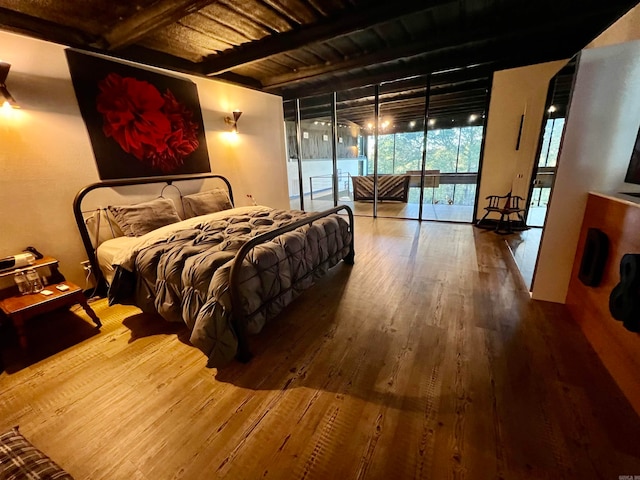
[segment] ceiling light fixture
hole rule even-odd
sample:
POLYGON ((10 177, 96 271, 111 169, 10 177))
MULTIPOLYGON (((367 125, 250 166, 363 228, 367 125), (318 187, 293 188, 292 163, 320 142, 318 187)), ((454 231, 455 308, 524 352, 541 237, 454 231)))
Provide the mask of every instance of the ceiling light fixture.
POLYGON ((239 119, 243 112, 239 111, 234 111, 232 112, 233 118, 227 116, 224 120, 227 125, 231 126, 231 131, 234 133, 238 133, 237 124, 238 119, 239 119))
POLYGON ((2 101, 2 106, 5 107, 9 106, 15 108, 19 108, 19 106, 14 98, 10 93, 7 88, 5 83, 11 66, 9 63, 4 62, 0 61, 0 101, 2 101))

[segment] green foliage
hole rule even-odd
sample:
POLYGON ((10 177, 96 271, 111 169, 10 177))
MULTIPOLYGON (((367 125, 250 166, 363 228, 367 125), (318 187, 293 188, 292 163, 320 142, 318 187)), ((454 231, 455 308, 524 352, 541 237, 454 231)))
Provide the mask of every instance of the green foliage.
MULTIPOLYGON (((437 169, 444 173, 461 172, 478 172, 483 126, 472 126, 470 127, 430 130, 427 137, 426 169, 437 169)), ((379 136, 378 163, 378 174, 403 174, 410 170, 420 170, 423 144, 423 132, 408 132, 379 136)), ((373 174, 373 158, 375 143, 373 136, 369 136, 368 173, 373 174)))
POLYGON ((560 143, 562 136, 562 132, 565 121, 565 118, 557 118, 553 119, 548 119, 545 125, 544 135, 539 158, 538 166, 543 167, 547 166, 551 167, 556 166, 559 153, 560 143))
MULTIPOLYGON (((381 135, 379 137, 378 162, 378 172, 381 174, 403 174, 410 170, 419 170, 421 163, 423 136, 423 132, 410 132, 406 133, 381 135)), ((375 146, 374 137, 370 137, 369 144, 371 149, 375 146)), ((373 174, 373 164, 370 160, 369 165, 369 173, 373 174)), ((370 152, 369 159, 373 159, 373 152, 370 152)))
MULTIPOLYGON (((478 172, 483 129, 483 125, 455 128, 429 130, 427 138, 426 170, 439 170, 443 173, 478 172)), ((423 132, 407 132, 405 133, 379 135, 378 174, 404 174, 410 170, 420 170, 423 145, 423 132)), ((460 205, 474 205, 476 185, 465 185, 441 184, 438 188, 425 190, 425 201, 436 203, 454 203, 460 205)), ((368 173, 373 175, 373 164, 375 141, 371 135, 368 139, 368 173)), ((417 202, 419 197, 419 189, 411 189, 409 201, 413 203, 417 202)))

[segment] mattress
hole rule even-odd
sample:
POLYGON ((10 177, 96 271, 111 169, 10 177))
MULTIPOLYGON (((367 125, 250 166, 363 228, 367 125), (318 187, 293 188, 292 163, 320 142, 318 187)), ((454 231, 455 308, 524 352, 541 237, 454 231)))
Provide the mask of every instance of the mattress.
POLYGON ((96 254, 98 261, 99 267, 104 278, 109 286, 112 283, 116 270, 114 263, 115 258, 123 251, 125 251, 133 247, 137 241, 137 237, 129 237, 123 236, 104 241, 98 248, 96 254))

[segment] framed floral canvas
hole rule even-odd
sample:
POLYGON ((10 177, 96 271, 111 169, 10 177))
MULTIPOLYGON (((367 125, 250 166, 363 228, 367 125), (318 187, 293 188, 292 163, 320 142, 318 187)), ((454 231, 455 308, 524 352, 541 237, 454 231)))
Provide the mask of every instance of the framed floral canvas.
POLYGON ((202 173, 211 172, 196 84, 185 79, 162 74, 67 48, 66 53, 76 97, 91 141, 99 174, 101 180, 202 173))

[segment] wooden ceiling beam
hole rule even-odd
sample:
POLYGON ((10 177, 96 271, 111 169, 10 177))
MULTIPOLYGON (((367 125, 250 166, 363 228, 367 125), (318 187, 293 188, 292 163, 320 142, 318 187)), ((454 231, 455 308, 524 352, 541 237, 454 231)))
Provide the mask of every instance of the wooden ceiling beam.
MULTIPOLYGON (((463 87, 461 85, 439 88, 432 88, 430 97, 432 101, 452 95, 457 98, 461 96, 470 96, 475 94, 486 93, 484 87, 489 84, 487 78, 466 82, 463 87)), ((395 92, 391 94, 380 94, 380 104, 381 108, 390 103, 425 98, 426 88, 423 90, 404 92, 395 92)), ((342 103, 338 101, 338 109, 344 104, 344 108, 348 108, 361 105, 373 104, 374 98, 367 98, 359 99, 342 103)))
MULTIPOLYGON (((200 71, 200 64, 168 54, 137 45, 133 45, 117 52, 109 52, 113 57, 155 67, 191 75, 203 77, 209 79, 211 77, 204 76, 200 71)), ((262 86, 258 80, 231 72, 227 72, 216 77, 217 80, 228 82, 254 89, 261 90, 262 86)))
POLYGON ((0 8, 0 26, 5 30, 43 40, 70 46, 79 47, 88 45, 98 40, 98 36, 93 36, 81 31, 49 21, 4 8, 0 8))
POLYGON ((554 28, 544 27, 533 27, 533 31, 522 32, 522 30, 505 32, 501 34, 491 33, 486 34, 474 40, 462 43, 458 42, 461 34, 452 35, 448 40, 435 46, 432 41, 421 41, 413 44, 394 47, 353 58, 340 62, 312 66, 303 68, 298 71, 276 76, 262 82, 266 91, 273 91, 299 83, 306 82, 329 75, 333 75, 371 66, 378 66, 391 62, 396 63, 400 60, 412 61, 417 60, 424 64, 423 74, 438 69, 452 68, 465 65, 458 62, 461 57, 467 60, 467 64, 474 64, 479 58, 483 61, 490 60, 504 50, 512 51, 532 36, 539 36, 544 42, 544 37, 550 35, 558 36, 554 28), (476 54, 481 51, 481 55, 476 54))
POLYGON ((122 50, 107 53, 115 57, 142 64, 194 75, 199 75, 199 64, 176 56, 136 45, 133 45, 122 50))
MULTIPOLYGON (((430 111, 431 115, 449 114, 458 111, 470 113, 480 113, 485 109, 487 92, 483 89, 476 89, 471 91, 452 93, 441 95, 432 95, 430 102, 430 111)), ((407 118, 415 120, 424 115, 424 91, 422 97, 412 97, 395 100, 381 105, 380 112, 381 116, 390 116, 396 118, 407 118)), ((352 121, 359 123, 372 117, 374 113, 373 99, 371 102, 337 106, 338 122, 352 121)), ((313 107, 301 108, 301 119, 317 119, 329 116, 330 112, 328 105, 319 105, 313 107)), ((285 117, 293 118, 294 112, 293 108, 285 108, 285 117)))
POLYGON ((349 59, 345 61, 306 67, 297 71, 273 77, 262 82, 266 91, 279 94, 286 98, 294 98, 291 92, 304 92, 303 96, 320 93, 322 89, 309 85, 321 79, 334 86, 340 81, 334 78, 327 82, 327 76, 343 74, 366 68, 378 70, 369 79, 367 75, 354 74, 358 79, 353 83, 346 81, 349 87, 382 81, 390 76, 379 72, 385 68, 397 79, 402 75, 422 74, 480 63, 496 63, 496 59, 507 59, 511 65, 529 65, 536 59, 547 61, 570 57, 588 42, 590 25, 601 12, 578 13, 569 19, 556 19, 543 23, 533 22, 525 27, 519 24, 508 25, 509 30, 500 32, 499 25, 487 24, 482 31, 474 34, 475 40, 460 42, 460 38, 471 38, 463 32, 451 28, 449 37, 435 44, 423 41, 407 46, 399 46, 349 59), (538 44, 531 44, 531 38, 538 38, 538 44))
MULTIPOLYGON (((444 76, 432 75, 431 84, 431 95, 439 95, 454 92, 466 91, 488 86, 491 71, 475 69, 474 76, 462 71, 451 72, 444 76)), ((398 96, 405 96, 410 94, 423 95, 426 89, 427 76, 419 76, 395 82, 383 84, 379 96, 381 101, 398 96)), ((370 86, 363 88, 357 88, 338 92, 338 105, 349 104, 353 102, 373 102, 374 96, 374 88, 370 86)), ((311 105, 309 103, 330 105, 330 102, 321 97, 311 97, 304 99, 304 105, 311 105)))
POLYGON ((336 38, 370 28, 375 25, 393 20, 407 15, 432 9, 450 3, 456 3, 452 0, 444 0, 400 1, 376 0, 370 2, 368 6, 358 5, 342 12, 339 17, 328 18, 315 24, 272 35, 259 40, 242 45, 210 57, 203 62, 203 71, 208 75, 213 75, 279 54, 299 49, 311 44, 336 38))
POLYGON ((162 0, 151 4, 130 17, 124 19, 103 35, 103 39, 95 46, 111 50, 116 50, 133 44, 154 31, 174 23, 182 18, 199 10, 214 2, 216 0, 162 0))
POLYGON ((408 45, 403 45, 374 52, 338 62, 327 64, 322 64, 301 68, 296 71, 274 76, 263 82, 266 91, 270 91, 275 90, 305 81, 309 81, 326 75, 339 73, 369 66, 398 61, 400 59, 424 55, 426 51, 433 55, 444 55, 443 49, 453 49, 459 47, 452 45, 436 50, 431 50, 433 43, 432 41, 421 41, 408 45))
MULTIPOLYGON (((285 99, 291 99, 316 96, 326 94, 335 91, 339 92, 368 85, 369 86, 396 79, 428 74, 432 70, 438 71, 439 69, 428 63, 421 61, 419 62, 407 62, 403 65, 393 65, 378 69, 366 75, 359 74, 340 79, 333 78, 329 80, 307 84, 296 85, 295 87, 271 90, 265 88, 266 91, 280 95, 285 99)), ((443 76, 453 73, 461 76, 465 74, 475 79, 476 75, 490 75, 494 71, 500 69, 502 64, 495 58, 486 59, 474 58, 472 63, 466 58, 451 59, 448 62, 451 70, 455 68, 456 72, 443 72, 443 76)))
MULTIPOLYGON (((475 98, 461 97, 450 99, 446 101, 437 101, 432 98, 433 107, 430 103, 430 111, 461 109, 463 111, 476 111, 480 108, 484 109, 484 102, 486 102, 486 93, 475 98)), ((411 117, 422 116, 424 113, 424 101, 412 104, 400 103, 388 106, 385 108, 380 107, 380 115, 384 117, 388 115, 392 116, 396 116, 401 113, 406 114, 411 117)), ((369 108, 357 107, 338 111, 339 117, 350 119, 359 116, 369 116, 373 115, 373 104, 369 108)), ((305 116, 311 112, 305 112, 305 116)))
MULTIPOLYGON (((433 73, 433 79, 447 77, 453 74, 459 77, 475 78, 481 75, 490 75, 495 71, 572 57, 571 44, 565 47, 566 52, 558 49, 558 39, 554 36, 540 39, 534 47, 527 50, 528 45, 523 41, 511 42, 489 45, 482 49, 469 48, 465 51, 454 51, 447 55, 442 55, 431 58, 422 56, 400 63, 390 63, 386 65, 372 65, 373 73, 359 72, 339 78, 330 78, 322 77, 317 81, 302 82, 289 88, 271 89, 265 87, 266 91, 282 96, 285 100, 323 95, 335 91, 349 90, 366 85, 370 86, 395 79, 433 73)), ((574 53, 581 48, 576 46, 574 53)))
MULTIPOLYGON (((488 84, 488 78, 482 78, 459 84, 440 87, 434 86, 431 91, 431 101, 437 103, 445 100, 451 95, 459 101, 462 97, 466 103, 471 97, 485 97, 488 84)), ((320 98, 308 99, 301 103, 301 117, 306 118, 313 118, 330 114, 331 102, 326 102, 324 96, 320 98)), ((365 96, 347 100, 338 100, 337 105, 338 115, 349 115, 359 109, 364 111, 373 109, 374 96, 365 96)), ((391 102, 397 102, 416 99, 424 99, 425 90, 419 91, 396 92, 380 95, 381 107, 389 106, 391 102)), ((290 102, 285 102, 285 112, 293 112, 294 106, 290 102)), ((420 107, 424 111, 424 104, 421 100, 420 107)))

